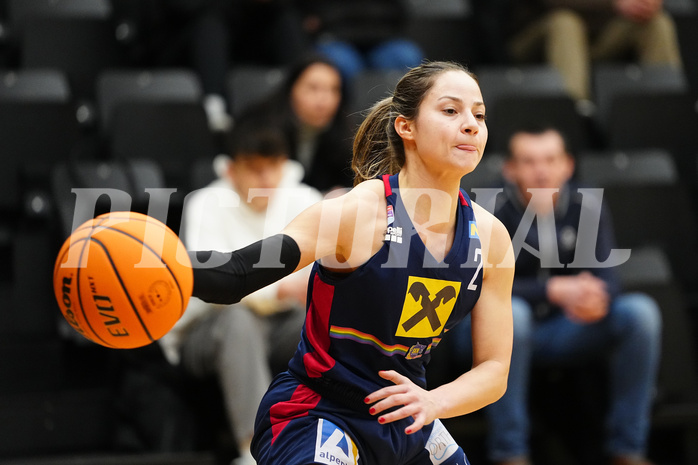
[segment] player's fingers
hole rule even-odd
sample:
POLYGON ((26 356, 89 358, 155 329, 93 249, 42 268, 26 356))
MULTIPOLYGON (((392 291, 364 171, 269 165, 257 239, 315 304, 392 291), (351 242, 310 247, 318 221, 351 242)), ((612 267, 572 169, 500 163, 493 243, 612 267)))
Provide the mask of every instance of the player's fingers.
POLYGON ((415 421, 409 426, 405 429, 405 433, 408 434, 413 434, 418 431, 422 429, 426 422, 426 417, 423 415, 419 415, 415 417, 415 421))
POLYGON ((381 400, 397 394, 406 393, 406 387, 398 385, 394 386, 389 386, 378 390, 368 395, 365 399, 365 403, 370 404, 377 402, 381 400))
POLYGON ((412 398, 403 394, 405 393, 396 393, 385 398, 386 399, 381 400, 375 404, 369 409, 369 413, 374 415, 380 413, 393 407, 402 406, 411 403, 412 398))
POLYGON ((404 429, 406 434, 413 434, 418 431, 421 430, 426 423, 426 416, 422 411, 417 408, 411 408, 408 406, 403 407, 403 408, 382 416, 378 418, 379 423, 385 424, 411 417, 414 419, 414 422, 404 429))
POLYGON ((392 370, 388 370, 386 371, 379 371, 379 376, 387 380, 392 381, 396 385, 382 388, 368 395, 365 399, 365 403, 370 404, 392 395, 403 392, 405 392, 408 387, 409 379, 392 370))
POLYGON ((391 381, 396 384, 402 384, 410 381, 409 379, 393 370, 383 370, 378 373, 381 378, 391 381))
POLYGON ((379 423, 384 424, 390 423, 410 417, 415 416, 419 414, 419 410, 417 407, 409 405, 404 405, 404 406, 391 412, 380 415, 377 419, 379 423))

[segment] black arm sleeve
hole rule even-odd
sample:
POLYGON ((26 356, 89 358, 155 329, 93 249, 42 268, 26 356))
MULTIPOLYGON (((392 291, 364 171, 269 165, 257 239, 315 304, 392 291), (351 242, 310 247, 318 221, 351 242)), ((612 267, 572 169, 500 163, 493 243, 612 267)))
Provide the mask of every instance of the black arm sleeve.
POLYGON ((284 234, 277 234, 233 252, 203 251, 190 251, 189 255, 192 263, 194 280, 193 289, 193 296, 210 303, 223 304, 231 304, 239 302, 243 297, 276 281, 292 273, 300 262, 301 252, 294 239, 284 234))

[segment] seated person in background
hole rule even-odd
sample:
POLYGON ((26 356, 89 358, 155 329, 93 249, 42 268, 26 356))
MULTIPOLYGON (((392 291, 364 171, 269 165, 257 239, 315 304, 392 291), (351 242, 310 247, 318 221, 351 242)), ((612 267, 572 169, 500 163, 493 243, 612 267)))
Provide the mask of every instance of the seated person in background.
POLYGON ((291 67, 279 89, 256 108, 252 110, 278 119, 277 123, 283 127, 289 149, 289 158, 299 161, 305 170, 303 182, 323 192, 336 188, 350 187, 352 182, 352 173, 350 168, 352 153, 352 131, 345 111, 346 89, 338 68, 326 58, 312 54, 306 56, 291 67))
MULTIPOLYGON (((489 424, 487 447, 491 460, 498 465, 529 465, 529 416, 527 410, 530 366, 573 366, 580 362, 606 357, 609 371, 609 409, 607 413, 606 451, 610 456, 612 465, 649 465, 644 457, 650 425, 650 412, 660 356, 661 322, 660 312, 654 300, 643 294, 621 294, 614 266, 625 260, 614 248, 615 241, 607 212, 601 208, 600 199, 587 192, 582 195, 570 180, 574 170, 574 161, 560 132, 556 129, 543 127, 520 130, 510 138, 509 153, 504 168, 507 185, 499 196, 495 213, 509 231, 517 258, 513 288, 514 343, 507 391, 501 399, 485 409, 489 424)), ((462 356, 458 364, 470 365, 470 324, 466 319, 447 340, 459 347, 453 352, 462 356)))
POLYGON ((306 31, 313 40, 319 51, 330 58, 340 69, 344 78, 349 82, 362 71, 366 69, 407 71, 408 68, 418 66, 424 58, 424 53, 414 41, 406 38, 404 32, 407 15, 406 5, 403 0, 297 0, 304 17, 303 23, 306 31))
POLYGON ((524 63, 542 58, 560 71, 571 96, 579 101, 587 101, 593 98, 590 85, 590 73, 593 62, 627 59, 630 52, 641 64, 671 65, 681 67, 680 51, 673 19, 662 9, 662 0, 528 0, 512 3, 512 34, 509 46, 510 55, 514 62, 524 63))
MULTIPOLYGON (((284 368, 295 351, 305 315, 304 310, 309 269, 289 276, 250 295, 232 307, 208 304, 193 297, 183 316, 174 327, 160 342, 167 359, 194 376, 216 375, 222 388, 227 415, 241 455, 236 463, 243 465, 254 464, 249 449, 257 407, 274 374, 284 368)), ((288 159, 285 140, 280 130, 258 115, 241 118, 232 134, 227 169, 218 180, 188 196, 184 203, 182 236, 187 247, 193 249, 236 250, 279 231, 300 212, 321 199, 319 192, 301 183, 304 172, 298 163, 288 159)))

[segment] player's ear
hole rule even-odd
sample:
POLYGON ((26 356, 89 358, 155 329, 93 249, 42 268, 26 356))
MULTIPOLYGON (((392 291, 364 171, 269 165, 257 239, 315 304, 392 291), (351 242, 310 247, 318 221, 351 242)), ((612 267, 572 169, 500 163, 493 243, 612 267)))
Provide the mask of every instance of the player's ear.
POLYGON ((414 140, 413 129, 413 122, 400 115, 395 119, 394 127, 398 135, 404 140, 414 140))

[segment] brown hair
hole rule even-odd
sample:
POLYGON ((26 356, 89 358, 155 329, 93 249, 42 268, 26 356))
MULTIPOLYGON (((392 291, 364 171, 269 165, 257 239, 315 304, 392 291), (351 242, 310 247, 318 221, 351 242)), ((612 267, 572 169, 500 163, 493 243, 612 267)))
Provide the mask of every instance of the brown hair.
POLYGON ((394 128, 395 118, 400 115, 409 120, 414 120, 417 116, 420 105, 424 97, 433 85, 437 76, 447 71, 462 71, 477 80, 474 74, 459 63, 437 61, 425 63, 408 71, 398 82, 392 95, 376 103, 370 110, 354 136, 352 167, 355 174, 354 181, 355 185, 383 174, 393 174, 399 172, 405 161, 405 154, 402 140, 394 128))

